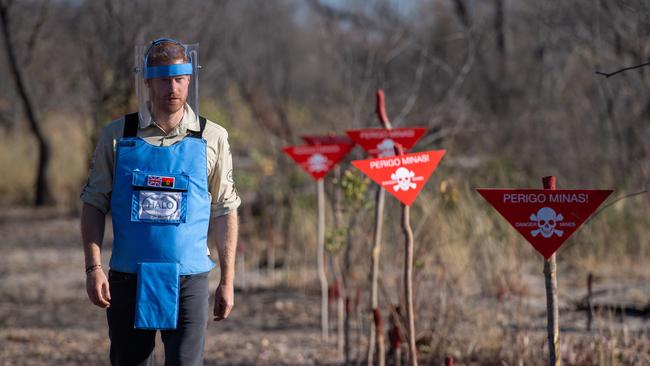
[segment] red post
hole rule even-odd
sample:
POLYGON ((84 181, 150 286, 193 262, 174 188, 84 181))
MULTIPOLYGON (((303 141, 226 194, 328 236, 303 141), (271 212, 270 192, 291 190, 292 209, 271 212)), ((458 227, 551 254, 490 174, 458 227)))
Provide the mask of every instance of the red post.
POLYGON ((385 96, 383 90, 379 89, 376 94, 376 113, 382 125, 386 129, 392 129, 392 126, 387 116, 385 105, 385 96))
POLYGON ((401 312, 400 306, 396 306, 390 317, 391 327, 389 334, 389 339, 394 360, 393 363, 394 366, 401 366, 401 344, 403 340, 399 322, 399 316, 401 312))
POLYGON ((384 327, 384 321, 379 308, 375 308, 373 311, 373 318, 376 331, 377 343, 378 365, 384 365, 385 363, 384 355, 385 355, 384 327))
MULTIPOLYGON (((381 240, 385 195, 385 191, 379 186, 376 197, 375 216, 375 226, 373 236, 373 248, 371 254, 371 311, 378 310, 378 290, 379 262, 381 250, 381 240)), ((371 324, 367 356, 367 365, 372 366, 374 363, 374 355, 377 349, 385 349, 383 342, 384 338, 382 333, 380 336, 373 320, 371 324)), ((391 129, 392 127, 387 115, 385 107, 385 98, 382 90, 378 90, 376 94, 376 113, 379 121, 383 128, 387 129, 391 129)), ((384 353, 377 352, 378 356, 377 365, 385 365, 384 353)))
POLYGON ((542 178, 544 189, 548 189, 553 190, 557 189, 556 184, 557 181, 555 176, 548 176, 543 178, 542 178))
MULTIPOLYGON (((413 303, 413 290, 412 286, 413 268, 413 232, 410 225, 410 207, 406 205, 402 204, 402 228, 405 238, 405 256, 404 277, 405 297, 407 316, 407 337, 409 348, 409 362, 411 366, 418 366, 415 338, 415 325, 413 303)), ((392 128, 385 109, 385 97, 382 90, 377 90, 377 98, 376 112, 383 126, 388 129, 392 128)), ((395 150, 397 155, 404 155, 404 150, 400 144, 395 144, 395 150)))

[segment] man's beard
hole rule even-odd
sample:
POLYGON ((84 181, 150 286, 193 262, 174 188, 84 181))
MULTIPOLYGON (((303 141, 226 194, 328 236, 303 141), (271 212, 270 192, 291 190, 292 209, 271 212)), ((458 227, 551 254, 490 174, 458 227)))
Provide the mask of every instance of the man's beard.
POLYGON ((158 105, 159 108, 165 112, 170 114, 175 113, 182 109, 186 102, 186 98, 179 97, 171 95, 173 96, 168 96, 164 98, 161 98, 160 102, 158 105))

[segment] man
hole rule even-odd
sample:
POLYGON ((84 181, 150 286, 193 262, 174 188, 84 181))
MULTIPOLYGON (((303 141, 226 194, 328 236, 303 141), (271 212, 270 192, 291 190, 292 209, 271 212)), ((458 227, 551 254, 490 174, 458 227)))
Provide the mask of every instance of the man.
POLYGON ((213 312, 215 321, 226 319, 234 304, 234 265, 238 225, 236 208, 241 204, 232 177, 232 159, 225 129, 198 116, 196 76, 198 49, 169 39, 155 40, 141 56, 136 77, 139 111, 114 121, 103 130, 95 151, 89 177, 81 195, 83 203, 81 227, 86 269, 86 289, 92 303, 106 309, 111 343, 110 358, 113 365, 152 365, 156 331, 160 329, 165 351, 166 365, 200 365, 203 361, 204 338, 208 319, 208 273, 214 264, 209 258, 208 241, 216 243, 221 271, 221 279, 216 291, 213 312), (105 215, 111 210, 114 238, 108 279, 101 265, 101 253, 105 224, 105 215))

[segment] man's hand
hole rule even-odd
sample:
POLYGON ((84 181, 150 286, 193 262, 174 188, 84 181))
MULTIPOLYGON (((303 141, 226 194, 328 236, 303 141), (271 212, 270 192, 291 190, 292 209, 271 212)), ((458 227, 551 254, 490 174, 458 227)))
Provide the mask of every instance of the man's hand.
POLYGON ((108 281, 104 272, 101 268, 91 272, 86 275, 86 290, 89 298, 93 304, 102 308, 108 308, 111 300, 108 281))
POLYGON ((214 315, 214 321, 220 321, 226 319, 230 313, 234 305, 234 297, 235 257, 237 242, 237 236, 238 224, 236 211, 232 211, 225 215, 218 216, 211 221, 209 234, 210 242, 215 242, 218 250, 221 276, 219 285, 216 290, 215 294, 214 315))
MULTIPOLYGON (((84 251, 85 263, 86 268, 95 267, 101 262, 101 246, 104 234, 105 218, 104 213, 90 204, 84 203, 81 216, 81 233, 84 251)), ((86 289, 88 296, 92 303, 102 308, 106 308, 110 306, 110 299, 109 284, 105 274, 101 268, 97 268, 86 274, 86 289)))
POLYGON ((214 321, 220 321, 226 319, 230 313, 234 305, 234 287, 232 284, 228 285, 221 282, 217 288, 215 294, 214 313, 214 321))

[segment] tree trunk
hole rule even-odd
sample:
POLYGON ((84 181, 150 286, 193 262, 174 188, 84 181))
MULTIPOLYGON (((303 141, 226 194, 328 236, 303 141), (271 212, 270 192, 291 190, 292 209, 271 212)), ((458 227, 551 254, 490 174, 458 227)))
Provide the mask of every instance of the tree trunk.
POLYGON ((38 151, 37 173, 34 203, 37 207, 52 203, 52 199, 47 174, 50 158, 50 147, 37 116, 37 113, 30 95, 28 91, 24 75, 24 71, 18 61, 11 35, 11 31, 9 23, 8 6, 3 3, 0 6, 0 19, 5 47, 6 47, 11 71, 25 113, 28 120, 30 129, 37 141, 39 152, 38 151))
POLYGON ((494 24, 496 36, 495 39, 497 51, 500 58, 504 58, 506 51, 505 41, 504 26, 504 0, 495 0, 495 13, 494 24))
POLYGON ((504 0, 495 0, 494 30, 496 35, 495 38, 495 43, 497 54, 497 61, 495 82, 499 99, 499 107, 501 112, 506 113, 509 109, 509 99, 510 91, 509 82, 506 53, 505 29, 505 21, 504 0))

